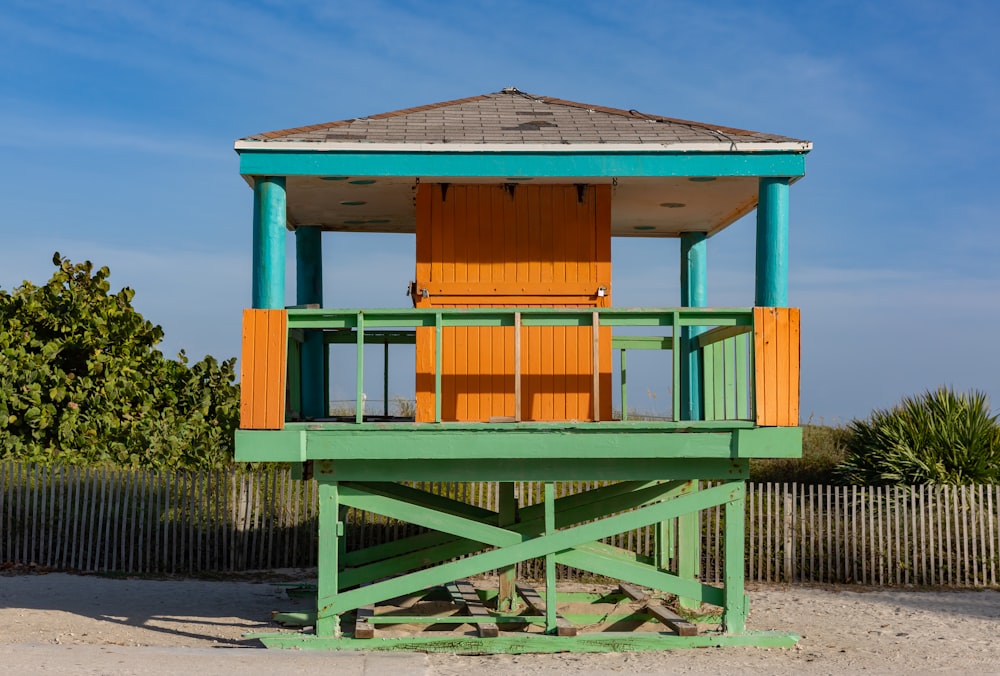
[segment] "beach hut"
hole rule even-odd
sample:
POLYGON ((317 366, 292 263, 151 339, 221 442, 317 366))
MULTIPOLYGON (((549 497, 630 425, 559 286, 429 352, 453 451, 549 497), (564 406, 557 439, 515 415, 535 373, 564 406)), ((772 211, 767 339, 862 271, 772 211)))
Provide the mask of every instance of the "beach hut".
POLYGON ((789 187, 804 174, 809 141, 528 94, 510 87, 499 92, 352 119, 258 134, 236 141, 241 173, 253 190, 253 307, 243 312, 241 425, 236 437, 237 461, 291 464, 301 478, 316 482, 319 497, 318 568, 314 610, 284 619, 314 629, 262 637, 268 646, 337 649, 414 649, 478 652, 653 649, 713 645, 791 645, 794 635, 747 632, 744 584, 745 483, 751 457, 799 457, 799 312, 787 300, 789 187), (342 308, 354 289, 338 289, 338 308, 324 306, 322 249, 342 232, 413 233, 416 244, 407 308, 342 308), (612 237, 678 238, 681 296, 656 307, 620 308, 613 305, 612 237), (572 569, 615 580, 661 631, 586 632, 560 610, 556 571, 572 569), (707 250, 712 236, 756 210, 756 283, 744 307, 707 307, 707 250), (653 420, 628 415, 628 355, 640 349, 664 354, 660 377, 669 396, 668 415, 653 420), (469 630, 389 636, 380 627, 428 620, 382 613, 394 599, 445 594, 462 612, 433 621, 469 630), (389 348, 413 350, 415 407, 405 415, 389 410, 389 348), (721 580, 704 580, 701 518, 709 509, 722 518, 721 580), (406 535, 381 544, 349 543, 346 534, 358 518, 412 524, 406 535), (691 624, 661 602, 669 598, 688 610, 713 605, 722 618, 717 628, 691 624), (330 381, 353 373, 353 410, 330 411, 330 381), (295 232, 296 305, 285 307, 286 231, 295 232), (382 383, 365 382, 365 347, 384 346, 386 374, 382 383), (609 544, 611 537, 637 529, 653 534, 650 552, 609 544), (544 581, 536 591, 516 571, 539 560, 544 581), (496 576, 493 590, 473 587, 483 576, 496 576), (469 485, 491 498, 468 500, 469 485), (383 406, 366 400, 382 386, 383 406))

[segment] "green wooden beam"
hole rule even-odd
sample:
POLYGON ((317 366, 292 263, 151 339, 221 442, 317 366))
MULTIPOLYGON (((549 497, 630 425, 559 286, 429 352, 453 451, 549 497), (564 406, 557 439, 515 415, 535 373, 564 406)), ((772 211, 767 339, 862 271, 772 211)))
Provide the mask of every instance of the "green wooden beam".
POLYGON ((790 648, 801 638, 793 633, 749 631, 738 635, 707 632, 694 636, 679 636, 673 633, 641 632, 599 632, 568 637, 562 637, 543 634, 520 634, 486 638, 448 634, 439 637, 423 635, 410 637, 382 638, 378 640, 345 638, 333 639, 298 633, 262 634, 249 634, 248 638, 255 638, 269 648, 335 651, 413 651, 476 655, 491 654, 556 653, 564 652, 597 653, 640 651, 660 651, 684 648, 733 647, 790 648))
POLYGON ((358 607, 422 589, 506 566, 553 552, 560 552, 584 543, 599 540, 612 535, 722 503, 733 496, 733 487, 727 483, 689 495, 683 495, 669 501, 649 504, 628 512, 541 536, 522 542, 386 580, 363 587, 342 592, 327 606, 326 613, 339 614, 358 607))

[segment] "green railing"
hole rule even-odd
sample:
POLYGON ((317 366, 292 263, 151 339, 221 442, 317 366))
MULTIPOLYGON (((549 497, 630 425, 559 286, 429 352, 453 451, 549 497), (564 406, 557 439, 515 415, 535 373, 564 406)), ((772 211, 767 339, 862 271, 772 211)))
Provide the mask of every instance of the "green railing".
MULTIPOLYGON (((435 420, 441 423, 443 332, 448 327, 514 327, 514 389, 519 392, 521 327, 593 327, 594 364, 598 360, 600 346, 596 329, 612 326, 612 348, 620 351, 619 385, 623 420, 628 419, 627 352, 637 350, 666 350, 672 352, 671 385, 671 420, 692 420, 684 411, 681 383, 692 382, 686 389, 701 402, 699 420, 753 420, 753 414, 753 308, 558 308, 325 309, 293 308, 287 310, 289 335, 288 359, 291 407, 295 411, 301 379, 300 348, 308 332, 322 331, 324 345, 355 344, 355 422, 364 421, 364 351, 366 345, 384 345, 383 391, 388 416, 388 364, 389 344, 415 344, 415 328, 426 327, 435 330, 435 366, 434 370, 435 420), (629 329, 643 329, 645 335, 629 335, 629 329)), ((595 420, 599 419, 600 385, 596 368, 592 382, 595 420)), ((328 378, 330 364, 322 364, 328 378)), ((323 391, 329 392, 328 380, 323 391)))

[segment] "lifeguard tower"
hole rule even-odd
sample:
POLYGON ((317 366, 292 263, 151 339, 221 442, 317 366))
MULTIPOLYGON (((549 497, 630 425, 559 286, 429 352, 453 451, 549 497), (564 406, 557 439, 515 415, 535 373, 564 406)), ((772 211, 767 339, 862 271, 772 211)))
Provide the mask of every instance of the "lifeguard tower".
POLYGON ((745 484, 750 458, 799 456, 799 312, 787 303, 788 192, 802 175, 810 142, 538 96, 507 88, 500 92, 371 116, 255 135, 236 141, 241 173, 253 189, 253 308, 244 312, 241 423, 235 442, 238 461, 288 463, 318 483, 320 506, 316 606, 298 622, 314 631, 263 636, 267 646, 331 649, 412 649, 478 652, 657 649, 714 645, 792 645, 794 635, 748 631, 744 577, 745 484), (322 242, 342 232, 413 233, 417 243, 411 309, 335 309, 322 306, 322 242), (680 296, 658 307, 618 308, 612 305, 611 237, 680 238, 680 296), (664 630, 629 633, 583 632, 560 614, 556 582, 557 563, 621 582, 621 592, 639 600, 664 630), (709 238, 756 209, 756 285, 747 307, 707 308, 706 255, 709 238), (410 420, 366 410, 365 345, 414 345, 416 408, 410 420), (464 614, 433 621, 476 628, 459 634, 426 632, 376 641, 384 624, 420 619, 379 616, 380 603, 436 590, 448 592, 464 614), (626 381, 629 351, 669 350, 661 377, 672 396, 667 420, 629 420, 626 381), (345 515, 348 508, 421 526, 423 532, 387 544, 351 549, 345 545, 345 515), (723 512, 723 581, 709 585, 699 578, 701 535, 697 513, 718 505, 723 512), (496 510, 419 489, 420 482, 491 482, 500 496, 496 510), (346 371, 356 374, 354 412, 340 418, 329 413, 329 377, 346 371), (722 610, 717 628, 699 628, 656 601, 666 595, 688 608, 708 604, 722 610), (604 538, 650 525, 657 535, 653 556, 609 545, 604 538), (296 307, 285 307, 285 231, 296 232, 296 307), (545 586, 539 592, 514 578, 515 565, 530 559, 544 559, 545 586), (514 482, 530 482, 541 499, 531 506, 518 503, 514 482), (496 589, 477 593, 468 579, 498 570, 496 589), (352 360, 330 359, 330 345, 354 346, 352 360), (613 414, 613 392, 620 392, 621 414, 613 414))

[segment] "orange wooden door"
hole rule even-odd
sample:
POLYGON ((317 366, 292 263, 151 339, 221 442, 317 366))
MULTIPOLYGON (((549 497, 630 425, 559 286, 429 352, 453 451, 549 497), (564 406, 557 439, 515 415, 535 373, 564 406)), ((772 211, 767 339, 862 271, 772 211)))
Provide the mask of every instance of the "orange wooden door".
MULTIPOLYGON (((420 184, 417 193, 416 251, 417 255, 415 306, 420 307, 596 307, 610 304, 610 186, 559 185, 468 185, 420 184), (601 285, 608 291, 603 297, 596 293, 601 285)), ((521 329, 521 420, 593 420, 593 341, 590 327, 526 327, 521 329)), ((442 419, 446 421, 484 421, 515 416, 514 331, 512 327, 453 327, 443 331, 442 419)), ((434 420, 434 332, 430 328, 417 330, 417 421, 434 420)), ((611 329, 602 327, 599 334, 600 418, 611 418, 611 329)))

